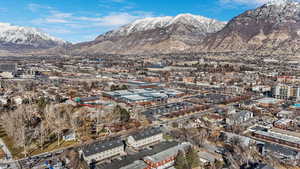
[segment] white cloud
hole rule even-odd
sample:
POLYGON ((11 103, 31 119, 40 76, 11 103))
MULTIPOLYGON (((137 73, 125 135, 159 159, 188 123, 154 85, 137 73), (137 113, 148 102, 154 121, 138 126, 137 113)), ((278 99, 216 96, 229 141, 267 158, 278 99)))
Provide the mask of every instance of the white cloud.
MULTIPOLYGON (((112 10, 117 12, 100 13, 80 12, 75 11, 71 13, 64 12, 52 7, 48 7, 36 4, 29 4, 28 9, 39 14, 36 18, 31 21, 32 26, 39 28, 48 33, 62 38, 67 36, 67 40, 75 42, 94 39, 97 36, 105 32, 119 27, 132 22, 137 19, 141 19, 147 17, 153 17, 153 14, 149 12, 139 11, 131 11, 131 12, 119 10, 112 10)), ((111 2, 114 1, 121 2, 121 0, 110 0, 111 2)), ((127 3, 126 1, 122 1, 122 3, 127 3)))
POLYGON ((73 16, 73 14, 71 13, 66 13, 54 10, 50 11, 51 15, 52 13, 51 17, 56 18, 69 18, 73 16))
POLYGON ((99 22, 97 23, 96 24, 100 26, 121 26, 129 23, 134 21, 135 20, 143 18, 152 16, 151 14, 145 13, 144 13, 140 15, 136 14, 132 14, 124 12, 120 13, 112 13, 106 16, 99 18, 99 22))
POLYGON ((32 22, 32 23, 37 24, 54 23, 70 23, 72 20, 73 14, 71 13, 66 13, 58 11, 51 10, 50 12, 49 10, 49 14, 48 16, 37 19, 34 19, 32 22))
POLYGON ((28 9, 33 12, 36 12, 42 9, 52 9, 52 7, 38 4, 34 3, 31 3, 27 5, 27 9, 28 9))
POLYGON ((71 30, 59 27, 55 27, 51 28, 40 28, 42 31, 47 32, 51 32, 53 34, 68 34, 73 33, 71 30))
POLYGON ((63 19, 50 18, 46 18, 45 21, 45 22, 50 23, 68 23, 68 21, 63 19))

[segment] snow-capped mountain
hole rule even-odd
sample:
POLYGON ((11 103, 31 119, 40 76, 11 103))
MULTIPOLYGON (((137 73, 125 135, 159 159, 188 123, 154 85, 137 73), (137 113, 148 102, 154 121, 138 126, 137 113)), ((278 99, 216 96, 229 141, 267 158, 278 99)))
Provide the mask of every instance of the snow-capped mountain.
POLYGON ((63 45, 67 44, 68 43, 62 40, 51 36, 34 28, 17 26, 12 25, 8 23, 0 23, 0 49, 8 50, 13 51, 21 50, 34 49, 45 49, 63 45))
POLYGON ((255 9, 247 11, 231 20, 221 31, 213 34, 205 39, 200 50, 207 49, 211 51, 248 51, 248 50, 261 52, 261 51, 285 53, 292 53, 300 52, 300 3, 292 0, 273 0, 268 3, 255 9))
POLYGON ((94 41, 78 44, 73 46, 73 50, 76 54, 81 53, 87 54, 110 53, 129 53, 127 54, 148 52, 155 53, 165 53, 179 51, 183 51, 187 49, 191 46, 199 43, 209 34, 220 30, 224 27, 226 23, 196 15, 188 14, 181 14, 174 17, 169 16, 140 19, 133 22, 118 29, 106 33, 97 37, 94 41))
POLYGON ((148 18, 137 20, 130 24, 124 26, 119 29, 112 31, 107 34, 109 36, 127 36, 135 32, 139 32, 156 29, 159 28, 167 28, 167 27, 175 24, 179 24, 192 25, 195 27, 195 32, 203 34, 216 32, 217 31, 223 28, 226 22, 222 22, 212 19, 201 16, 194 15, 190 14, 181 14, 174 17, 169 16, 148 18))

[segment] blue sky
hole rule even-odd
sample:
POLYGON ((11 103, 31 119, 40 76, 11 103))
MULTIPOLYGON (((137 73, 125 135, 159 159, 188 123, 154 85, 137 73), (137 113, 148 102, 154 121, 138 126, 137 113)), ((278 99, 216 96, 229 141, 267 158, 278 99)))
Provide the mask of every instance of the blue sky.
POLYGON ((189 13, 217 19, 222 21, 226 21, 248 9, 251 9, 268 1, 269 0, 0 0, 0 22, 10 23, 14 25, 35 27, 54 36, 73 42, 77 42, 91 40, 97 36, 107 31, 117 28, 134 20, 147 17, 164 16, 174 16, 181 13, 189 13))

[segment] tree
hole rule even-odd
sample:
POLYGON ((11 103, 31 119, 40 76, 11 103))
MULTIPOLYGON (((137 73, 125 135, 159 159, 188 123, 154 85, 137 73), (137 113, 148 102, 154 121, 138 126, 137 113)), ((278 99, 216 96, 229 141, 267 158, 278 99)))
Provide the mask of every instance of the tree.
POLYGON ((46 98, 42 97, 38 99, 37 102, 38 107, 39 111, 41 111, 42 112, 45 108, 48 103, 47 102, 46 98))
POLYGON ((126 85, 122 85, 121 90, 127 90, 128 88, 128 86, 126 85))
POLYGON ((179 124, 177 122, 173 122, 172 125, 173 128, 178 128, 179 124))
POLYGON ((175 159, 175 162, 174 167, 177 169, 188 169, 188 165, 186 160, 184 152, 180 151, 179 151, 175 159))
POLYGON ((130 119, 130 115, 129 111, 125 110, 127 109, 122 108, 120 112, 120 121, 123 122, 128 122, 130 119))
POLYGON ((119 120, 122 122, 128 122, 130 119, 130 112, 126 110, 127 109, 120 107, 122 106, 117 105, 114 109, 114 111, 113 111, 115 115, 117 115, 119 120))
POLYGON ((199 157, 196 150, 192 147, 190 147, 187 152, 186 155, 186 160, 189 168, 194 168, 199 166, 200 164, 199 157))

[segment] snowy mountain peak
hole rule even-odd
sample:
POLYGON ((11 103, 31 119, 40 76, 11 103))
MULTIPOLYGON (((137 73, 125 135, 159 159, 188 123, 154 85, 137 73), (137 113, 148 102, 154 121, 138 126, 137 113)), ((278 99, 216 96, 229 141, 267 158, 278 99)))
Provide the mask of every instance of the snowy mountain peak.
POLYGON ((42 32, 35 28, 16 26, 12 25, 8 23, 0 23, 0 42, 3 46, 3 44, 7 44, 12 45, 10 44, 22 45, 31 46, 35 48, 39 48, 39 47, 43 48, 47 48, 59 45, 63 45, 67 43, 65 41, 58 38, 53 37, 43 32, 42 32))
POLYGON ((141 19, 135 21, 116 30, 110 32, 105 35, 110 36, 126 36, 132 33, 156 29, 159 28, 165 28, 172 25, 172 24, 176 24, 181 23, 181 24, 190 25, 197 28, 199 32, 206 33, 210 33, 215 32, 221 29, 225 26, 226 22, 222 22, 212 19, 201 16, 189 14, 180 14, 174 17, 170 16, 160 17, 156 17, 141 19))
POLYGON ((299 3, 293 0, 271 0, 266 4, 270 6, 272 5, 273 6, 285 6, 289 4, 299 4, 299 3))

